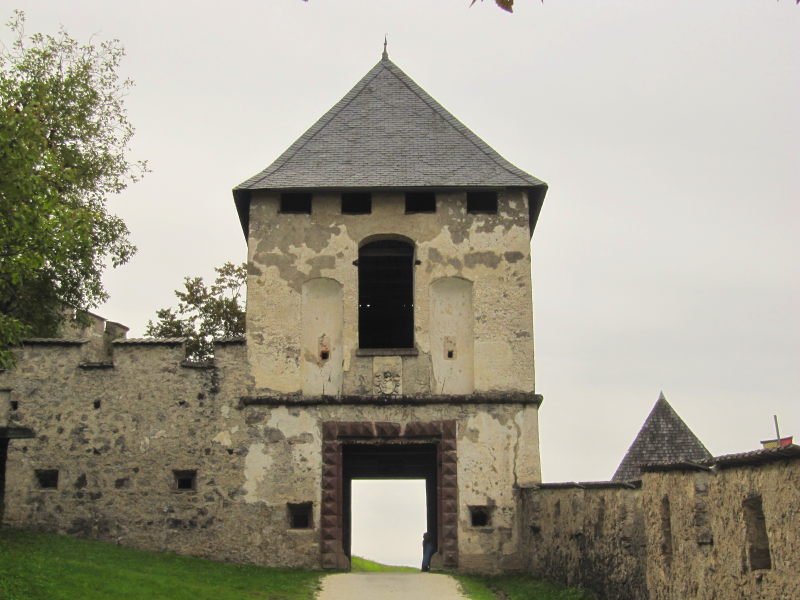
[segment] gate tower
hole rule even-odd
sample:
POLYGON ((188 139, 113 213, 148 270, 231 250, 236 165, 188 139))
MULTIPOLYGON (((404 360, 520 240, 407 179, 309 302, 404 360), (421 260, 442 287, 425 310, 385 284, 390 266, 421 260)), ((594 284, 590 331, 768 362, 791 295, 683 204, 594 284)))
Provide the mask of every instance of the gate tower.
POLYGON ((268 497, 267 502, 306 506, 319 534, 321 567, 342 568, 349 564, 350 482, 354 477, 425 478, 428 491, 428 527, 438 541, 437 559, 446 566, 484 569, 513 564, 517 543, 516 488, 540 482, 537 413, 541 397, 535 394, 530 240, 548 186, 512 165, 469 130, 397 67, 385 53, 382 58, 342 99, 269 166, 234 189, 233 195, 248 245, 247 358, 253 389, 242 401, 244 411, 287 410, 299 413, 321 447, 320 464, 301 477, 295 471, 293 497, 268 497))

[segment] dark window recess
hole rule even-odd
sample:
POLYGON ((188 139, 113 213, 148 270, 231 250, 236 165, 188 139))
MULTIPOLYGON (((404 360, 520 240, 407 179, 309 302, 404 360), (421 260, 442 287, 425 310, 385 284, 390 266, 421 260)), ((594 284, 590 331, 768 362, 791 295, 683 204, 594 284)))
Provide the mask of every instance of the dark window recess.
POLYGON ((751 570, 764 569, 771 569, 771 563, 769 543, 762 503, 762 497, 757 494, 746 499, 742 502, 746 529, 747 550, 751 570))
POLYGON ((351 214, 355 215, 362 214, 371 214, 372 199, 370 193, 342 193, 341 198, 341 210, 342 214, 351 214))
POLYGON ((671 520, 671 513, 670 502, 668 496, 663 496, 660 507, 661 535, 661 554, 667 564, 670 564, 672 556, 672 543, 671 520))
POLYGON ((364 348, 413 348, 414 311, 413 302, 413 246, 405 242, 394 240, 384 240, 367 244, 360 249, 358 262, 359 294, 359 347, 364 348))
POLYGON ((101 406, 101 401, 99 400, 95 400, 93 403, 93 408, 95 409, 99 409, 101 406))
POLYGON ((196 484, 197 470, 173 470, 174 482, 174 489, 181 491, 191 491, 196 490, 196 484))
POLYGON ((496 214, 498 209, 497 192, 467 192, 467 212, 470 213, 496 214))
POLYGON ((36 470, 35 475, 40 489, 57 489, 58 487, 59 471, 54 469, 47 469, 43 470, 36 470))
POLYGON ((312 503, 309 502, 295 504, 291 503, 287 504, 290 528, 295 529, 310 529, 313 527, 312 508, 312 503))
POLYGON ((436 200, 435 193, 431 192, 408 192, 405 196, 405 211, 407 214, 420 213, 436 213, 436 200))
POLYGON ((280 213, 293 214, 311 214, 312 198, 312 194, 308 193, 282 193, 280 199, 280 213))
POLYGON ((491 511, 490 507, 484 506, 469 506, 470 514, 470 519, 472 527, 487 527, 491 525, 491 511))
POLYGON ((15 400, 11 400, 13 401, 10 401, 10 407, 12 411, 14 411, 18 410, 19 406, 19 402, 15 400))

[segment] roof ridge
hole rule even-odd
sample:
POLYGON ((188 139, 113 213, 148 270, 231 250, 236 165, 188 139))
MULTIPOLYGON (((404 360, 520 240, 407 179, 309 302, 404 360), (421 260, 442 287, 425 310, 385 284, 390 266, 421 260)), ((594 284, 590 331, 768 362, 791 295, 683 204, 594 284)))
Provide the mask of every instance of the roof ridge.
POLYGON ((387 58, 385 62, 389 63, 387 70, 391 73, 413 93, 440 116, 463 137, 501 168, 522 179, 525 184, 531 184, 530 179, 534 179, 540 183, 541 181, 515 166, 506 159, 473 132, 438 101, 429 94, 396 64, 387 58), (396 70, 399 74, 394 72, 396 70))
POLYGON ((302 134, 267 168, 241 183, 235 189, 247 187, 260 182, 268 176, 274 174, 286 165, 304 146, 325 129, 337 115, 352 102, 366 86, 370 82, 377 76, 380 71, 386 67, 383 63, 392 61, 382 59, 367 72, 334 106, 329 109, 308 129, 302 134))

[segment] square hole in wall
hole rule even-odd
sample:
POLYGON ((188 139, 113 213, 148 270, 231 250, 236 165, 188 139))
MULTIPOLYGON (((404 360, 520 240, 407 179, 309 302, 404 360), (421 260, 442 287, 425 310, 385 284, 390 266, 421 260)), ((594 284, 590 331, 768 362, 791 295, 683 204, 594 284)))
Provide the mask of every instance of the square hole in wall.
POLYGON ((303 503, 288 503, 287 505, 289 518, 289 525, 291 529, 311 529, 313 526, 312 502, 305 502, 303 503))
POLYGON ((405 211, 407 214, 422 213, 436 213, 436 197, 434 192, 408 192, 405 196, 405 211))
POLYGON ((467 213, 490 214, 496 214, 498 210, 498 201, 496 192, 489 192, 484 191, 480 192, 467 192, 467 213))
POLYGON ((174 480, 173 484, 176 491, 192 491, 196 490, 197 470, 173 470, 173 474, 174 480))
POLYGON ((96 400, 94 401, 93 402, 93 407, 95 410, 100 409, 101 405, 101 400, 96 400))
POLYGON ((469 506, 470 516, 470 523, 472 527, 490 527, 492 522, 492 507, 488 506, 469 506))
POLYGON ((57 489, 58 487, 59 471, 55 469, 42 469, 35 471, 35 475, 39 489, 57 489))
POLYGON ((17 411, 19 407, 19 402, 15 400, 11 400, 13 401, 10 401, 10 409, 13 411, 17 411))
POLYGON ((282 193, 280 199, 280 213, 289 214, 311 214, 312 210, 312 193, 282 193))
POLYGON ((354 193, 341 193, 341 210, 342 214, 350 214, 354 215, 365 214, 370 214, 372 204, 371 193, 365 193, 358 192, 354 193))

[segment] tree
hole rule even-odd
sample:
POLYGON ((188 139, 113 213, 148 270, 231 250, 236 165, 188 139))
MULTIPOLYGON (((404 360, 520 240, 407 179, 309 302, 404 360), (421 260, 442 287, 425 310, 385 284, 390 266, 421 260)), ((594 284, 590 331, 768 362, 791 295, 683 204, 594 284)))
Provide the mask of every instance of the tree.
POLYGON ((245 333, 245 309, 241 302, 241 290, 246 283, 247 273, 246 264, 235 265, 227 261, 223 266, 215 268, 218 276, 209 288, 201 277, 184 277, 184 290, 175 290, 179 302, 177 310, 166 308, 157 311, 157 322, 149 321, 144 335, 155 337, 187 337, 187 358, 198 361, 206 360, 213 356, 213 338, 240 336, 245 333))
POLYGON ((120 79, 117 70, 124 52, 118 40, 81 45, 61 30, 57 35, 24 34, 25 14, 17 10, 7 25, 14 38, 10 45, 0 45, 0 368, 14 364, 10 348, 27 336, 56 336, 67 315, 95 307, 108 297, 100 278, 108 262, 115 267, 126 262, 135 251, 123 221, 107 211, 106 200, 146 172, 145 162, 130 162, 126 157, 133 129, 127 118, 123 99, 132 82, 120 79))

